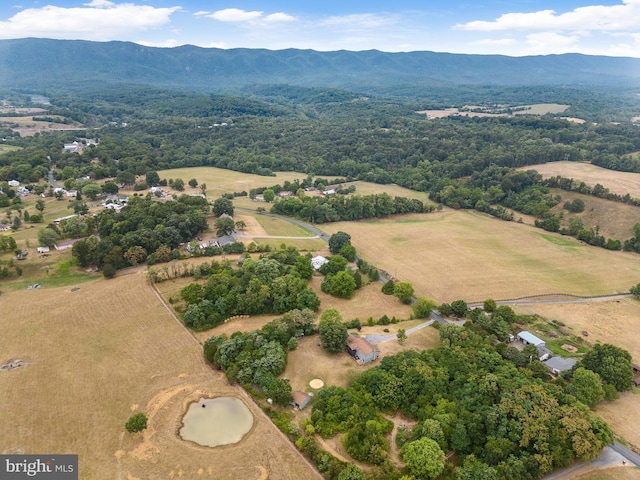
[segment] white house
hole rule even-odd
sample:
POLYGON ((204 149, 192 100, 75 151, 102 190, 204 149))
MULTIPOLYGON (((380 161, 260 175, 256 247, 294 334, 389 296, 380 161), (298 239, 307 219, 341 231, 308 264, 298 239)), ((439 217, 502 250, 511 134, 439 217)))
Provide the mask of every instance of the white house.
POLYGON ((50 247, 48 246, 39 246, 41 247, 37 247, 37 252, 40 253, 46 253, 50 251, 50 247))
POLYGON ((318 256, 314 257, 311 259, 311 263, 314 269, 317 270, 322 267, 323 264, 330 263, 328 259, 322 256, 318 255, 318 256))
POLYGON ((8 183, 9 186, 12 187, 16 187, 20 186, 20 182, 16 180, 9 180, 8 183))

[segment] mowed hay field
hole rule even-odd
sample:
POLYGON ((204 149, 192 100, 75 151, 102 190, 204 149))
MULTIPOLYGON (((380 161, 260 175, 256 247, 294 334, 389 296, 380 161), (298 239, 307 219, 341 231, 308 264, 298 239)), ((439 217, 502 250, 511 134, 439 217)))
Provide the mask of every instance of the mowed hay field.
POLYGON ((640 173, 620 172, 602 168, 591 164, 565 161, 559 161, 525 167, 521 170, 536 170, 545 178, 561 175, 560 176, 568 178, 572 178, 579 181, 583 181, 587 184, 593 186, 599 183, 614 193, 622 195, 628 193, 634 198, 640 198, 640 173))
POLYGON ((325 224, 321 227, 330 234, 341 230, 350 234, 360 256, 401 280, 414 284, 417 296, 426 296, 438 302, 448 302, 461 298, 470 302, 483 300, 487 298, 504 299, 547 293, 564 293, 582 295, 597 295, 626 292, 640 280, 640 256, 633 253, 609 251, 585 245, 574 239, 543 231, 528 225, 501 221, 476 212, 446 210, 438 213, 405 215, 379 220, 325 224))
POLYGON ((239 387, 228 385, 220 373, 212 371, 203 359, 201 347, 191 334, 175 321, 147 283, 143 267, 111 280, 100 280, 83 284, 74 292, 69 287, 7 292, 0 296, 0 325, 4 334, 0 337, 0 363, 17 358, 30 362, 26 367, 1 373, 2 399, 0 403, 0 453, 79 453, 80 478, 103 479, 204 478, 227 479, 279 479, 320 478, 317 474, 239 387), (201 397, 227 395, 240 397, 254 413, 254 427, 239 444, 211 449, 184 442, 176 435, 182 415, 188 403, 201 397), (131 414, 140 410, 149 416, 149 428, 140 434, 125 433, 124 424, 131 414))
MULTIPOLYGON (((185 189, 184 193, 200 193, 199 186, 195 188, 190 187, 187 183, 189 180, 195 178, 199 184, 205 183, 207 187, 206 191, 207 195, 210 199, 214 199, 225 193, 229 193, 245 191, 249 192, 250 189, 274 185, 275 184, 282 184, 286 181, 292 181, 296 179, 303 180, 308 175, 298 172, 276 172, 276 177, 268 176, 262 176, 212 167, 191 167, 189 168, 174 169, 159 171, 158 173, 161 179, 180 178, 184 180, 185 184, 185 189)), ((263 204, 268 208, 269 204, 263 204)))

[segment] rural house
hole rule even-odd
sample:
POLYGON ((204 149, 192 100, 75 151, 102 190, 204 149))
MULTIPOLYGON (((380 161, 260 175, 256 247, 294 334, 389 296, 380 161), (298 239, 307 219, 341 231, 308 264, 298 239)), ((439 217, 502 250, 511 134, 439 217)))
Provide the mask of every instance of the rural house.
POLYGON ((379 353, 377 349, 366 340, 366 339, 356 335, 349 335, 347 338, 346 350, 356 361, 360 365, 365 365, 377 359, 379 353))
POLYGON ((558 357, 554 357, 544 361, 545 366, 550 370, 553 375, 558 375, 565 371, 570 370, 576 364, 576 360, 571 358, 558 357))
POLYGON ((304 392, 300 391, 293 391, 292 394, 293 400, 291 403, 296 409, 301 410, 305 408, 311 400, 312 397, 308 394, 304 392))
POLYGON ((236 240, 233 236, 229 235, 225 235, 214 239, 209 240, 209 245, 211 246, 218 247, 222 247, 226 245, 231 244, 236 242, 236 240))
POLYGON ((0 224, 0 232, 11 231, 12 229, 12 227, 10 225, 6 224, 0 224))

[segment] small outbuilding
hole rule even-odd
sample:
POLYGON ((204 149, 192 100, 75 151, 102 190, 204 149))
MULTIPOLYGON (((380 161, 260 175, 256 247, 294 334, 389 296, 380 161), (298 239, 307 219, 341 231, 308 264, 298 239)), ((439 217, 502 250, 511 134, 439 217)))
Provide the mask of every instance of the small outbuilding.
POLYGON ((545 366, 555 375, 558 375, 563 372, 571 369, 577 363, 575 359, 556 356, 544 361, 545 366))
POLYGON ((322 256, 318 255, 318 256, 314 257, 311 259, 311 263, 313 267, 315 270, 319 270, 323 265, 329 263, 328 259, 322 256))
POLYGON ((50 247, 48 246, 39 246, 41 247, 37 247, 37 252, 40 253, 46 253, 50 251, 50 247))
POLYGON ((304 392, 300 391, 293 391, 292 394, 293 400, 291 403, 296 409, 301 410, 305 408, 310 402, 312 397, 308 394, 304 392))
POLYGON ((517 334, 518 339, 525 345, 531 344, 537 347, 542 345, 543 346, 545 345, 545 341, 539 338, 531 333, 527 331, 522 331, 517 334))
POLYGON ((347 338, 346 350, 356 361, 360 365, 365 365, 377 359, 379 354, 378 350, 364 338, 356 335, 349 335, 347 338))

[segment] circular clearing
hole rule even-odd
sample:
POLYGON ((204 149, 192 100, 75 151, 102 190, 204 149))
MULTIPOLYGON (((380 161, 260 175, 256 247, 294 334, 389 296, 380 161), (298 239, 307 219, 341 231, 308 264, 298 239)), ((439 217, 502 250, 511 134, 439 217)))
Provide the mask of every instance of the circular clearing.
POLYGON ((320 379, 312 379, 309 384, 311 388, 315 389, 319 389, 323 387, 324 386, 324 382, 320 379))

